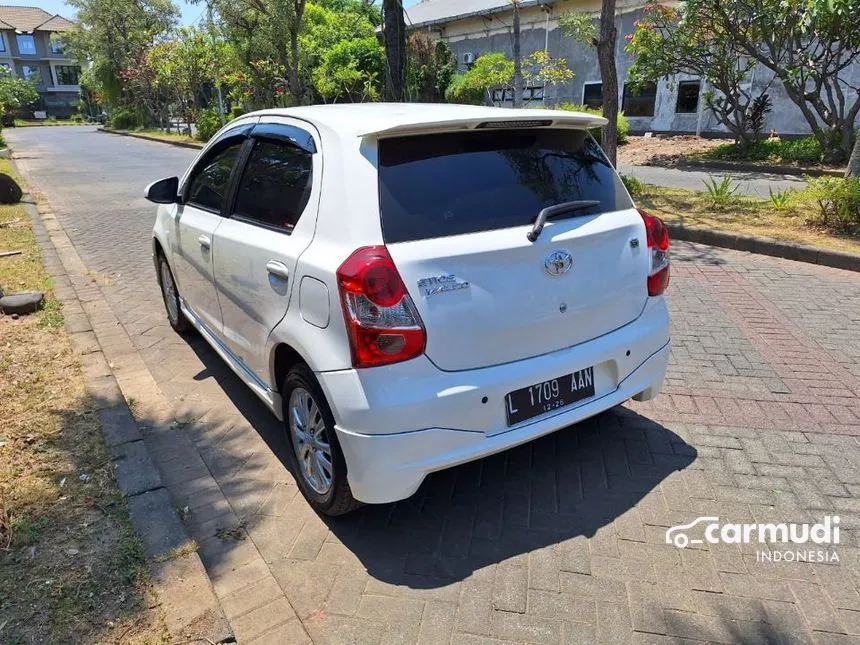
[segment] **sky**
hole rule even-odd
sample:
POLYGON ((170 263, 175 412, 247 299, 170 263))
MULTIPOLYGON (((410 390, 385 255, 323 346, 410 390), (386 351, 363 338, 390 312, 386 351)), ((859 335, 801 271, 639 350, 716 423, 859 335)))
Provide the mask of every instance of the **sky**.
MULTIPOLYGON (((70 19, 74 19, 74 11, 62 0, 2 0, 1 4, 7 5, 28 6, 37 6, 52 14, 59 14, 70 19)), ((182 16, 181 20, 182 24, 196 24, 205 12, 205 2, 201 2, 197 4, 192 4, 183 0, 174 0, 181 10, 182 16)), ((405 7, 415 5, 419 0, 404 0, 405 7)))

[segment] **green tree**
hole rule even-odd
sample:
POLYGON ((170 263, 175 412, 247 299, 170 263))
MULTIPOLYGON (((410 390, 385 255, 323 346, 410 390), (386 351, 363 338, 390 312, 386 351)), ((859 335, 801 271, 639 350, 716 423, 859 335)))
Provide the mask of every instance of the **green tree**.
POLYGON ((245 98, 251 107, 269 107, 273 104, 302 103, 307 99, 306 84, 300 41, 306 4, 306 0, 209 0, 219 16, 220 27, 225 38, 231 44, 247 78, 250 95, 245 98))
POLYGON ((358 39, 343 40, 334 45, 323 57, 321 64, 314 70, 313 79, 316 89, 326 101, 335 102, 342 101, 359 102, 367 100, 379 100, 382 87, 382 79, 385 69, 385 52, 375 37, 358 39))
POLYGON ((101 86, 105 103, 112 105, 121 103, 134 104, 134 96, 123 93, 123 83, 120 77, 121 71, 137 64, 159 37, 167 32, 175 25, 178 18, 178 10, 171 0, 137 0, 133 3, 126 0, 68 0, 68 4, 75 9, 77 17, 76 27, 65 34, 64 39, 70 53, 80 64, 91 63, 94 75, 101 86))
POLYGON ((220 85, 233 63, 231 47, 221 38, 208 29, 197 27, 182 27, 175 32, 170 40, 166 40, 153 47, 149 54, 149 63, 153 68, 155 76, 153 85, 169 97, 187 123, 196 121, 198 111, 212 102, 215 88, 220 85))
POLYGON ((813 134, 825 150, 827 159, 833 161, 846 159, 852 150, 855 122, 860 112, 860 95, 848 72, 860 55, 860 0, 690 0, 685 3, 685 19, 703 24, 739 56, 751 59, 772 73, 804 116, 813 134))
POLYGON ((317 69, 322 63, 325 56, 336 45, 342 41, 375 38, 375 28, 365 12, 356 7, 362 3, 354 1, 346 4, 348 8, 333 9, 325 5, 334 3, 310 3, 306 6, 303 28, 299 40, 304 69, 312 83, 317 69))
POLYGON ((338 13, 348 13, 359 14, 369 21, 375 27, 382 25, 382 12, 375 0, 316 0, 314 4, 338 13))
POLYGON ((33 83, 13 75, 9 70, 2 68, 0 71, 0 118, 10 111, 19 109, 27 106, 36 101, 39 96, 37 91, 33 83))
POLYGON ((630 81, 634 86, 683 73, 698 77, 710 88, 704 95, 706 104, 718 122, 729 130, 740 145, 749 146, 761 137, 761 131, 756 132, 755 116, 759 111, 753 108, 760 104, 765 91, 754 93, 749 82, 751 74, 758 64, 753 59, 743 56, 725 32, 689 12, 696 7, 689 5, 674 7, 651 5, 646 8, 644 17, 637 22, 635 31, 628 39, 626 51, 634 56, 634 63, 627 73, 630 81))
POLYGON ((447 95, 448 100, 455 102, 477 104, 492 104, 491 90, 500 87, 507 88, 511 86, 514 76, 514 63, 501 52, 494 52, 481 55, 475 61, 471 68, 466 72, 455 76, 448 90, 447 95))
POLYGON ((407 98, 411 101, 431 103, 444 101, 446 92, 452 80, 456 70, 456 58, 450 48, 445 41, 441 40, 434 41, 426 32, 416 32, 410 36, 408 43, 407 76, 407 98))
POLYGON ((549 99, 548 89, 569 81, 573 79, 575 75, 568 65, 566 59, 561 57, 553 58, 544 49, 535 52, 525 60, 525 66, 524 77, 529 86, 539 85, 544 87, 545 99, 549 99))

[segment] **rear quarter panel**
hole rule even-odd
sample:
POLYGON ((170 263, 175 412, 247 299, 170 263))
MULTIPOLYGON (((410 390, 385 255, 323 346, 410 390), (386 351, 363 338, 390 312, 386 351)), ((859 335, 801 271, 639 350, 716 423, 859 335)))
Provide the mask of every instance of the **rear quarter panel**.
POLYGON ((274 366, 275 348, 284 342, 299 353, 314 372, 322 372, 352 369, 351 353, 337 284, 336 270, 359 247, 382 244, 376 164, 376 144, 374 140, 342 135, 332 130, 318 125, 323 156, 319 210, 313 241, 300 257, 295 272, 294 288, 298 291, 304 277, 312 278, 324 284, 328 300, 328 323, 324 328, 311 323, 302 316, 300 297, 294 297, 285 317, 270 334, 267 350, 269 355, 271 379, 274 388, 278 387, 274 366))

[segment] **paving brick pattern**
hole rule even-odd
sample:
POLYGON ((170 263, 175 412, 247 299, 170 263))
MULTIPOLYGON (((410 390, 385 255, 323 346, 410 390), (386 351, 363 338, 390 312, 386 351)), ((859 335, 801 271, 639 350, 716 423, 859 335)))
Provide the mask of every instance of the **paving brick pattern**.
MULTIPOLYGON (((669 301, 673 316, 673 350, 665 394, 651 403, 628 405, 514 450, 431 476, 413 498, 393 505, 367 507, 345 518, 321 519, 304 502, 281 459, 286 449, 282 429, 199 338, 179 339, 165 322, 149 256, 151 209, 138 196, 144 182, 184 168, 192 152, 75 129, 55 128, 8 133, 33 181, 45 194, 91 272, 92 285, 103 293, 179 421, 167 430, 143 431, 168 487, 200 547, 200 555, 240 643, 698 643, 860 643, 860 561, 857 529, 860 494, 860 274, 689 244, 676 244, 669 301), (758 562, 759 545, 693 544, 682 550, 665 543, 665 528, 711 514, 732 522, 819 521, 824 514, 840 515, 839 563, 758 562)), ((122 354, 110 359, 122 385, 122 354)))

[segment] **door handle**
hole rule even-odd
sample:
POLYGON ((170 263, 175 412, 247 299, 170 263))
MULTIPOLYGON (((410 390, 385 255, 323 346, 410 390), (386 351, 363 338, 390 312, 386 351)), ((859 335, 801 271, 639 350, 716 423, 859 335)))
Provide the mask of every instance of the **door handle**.
POLYGON ((198 241, 201 247, 208 250, 211 246, 211 238, 206 235, 201 235, 198 237, 198 241))
POLYGON ((289 270, 287 266, 281 262, 275 260, 271 260, 266 265, 266 269, 268 273, 282 280, 287 280, 289 276, 289 270))

